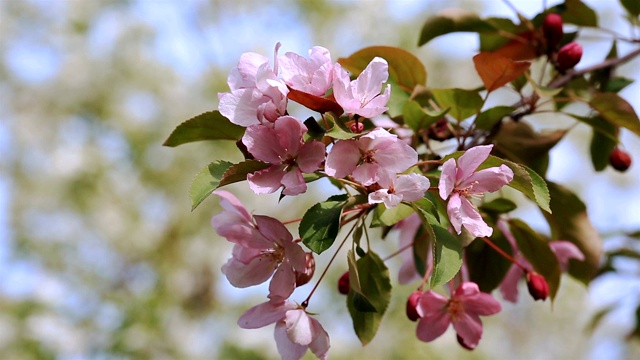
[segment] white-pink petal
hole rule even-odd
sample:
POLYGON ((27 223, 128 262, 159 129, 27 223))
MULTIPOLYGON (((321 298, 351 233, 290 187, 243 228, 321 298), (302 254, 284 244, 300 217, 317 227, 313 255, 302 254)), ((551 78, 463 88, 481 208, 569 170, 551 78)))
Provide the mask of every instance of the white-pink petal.
POLYGON ((343 178, 351 174, 358 164, 361 156, 359 148, 356 140, 340 140, 335 143, 332 148, 327 157, 325 167, 325 171, 327 175, 337 178, 343 178))
POLYGON ((481 163, 485 161, 488 157, 494 145, 486 145, 482 146, 476 146, 469 149, 456 161, 458 166, 456 182, 459 183, 467 179, 470 175, 474 173, 481 163))
POLYGON ((263 327, 281 320, 284 318, 286 312, 297 308, 298 306, 294 303, 287 301, 281 301, 277 302, 269 301, 257 305, 249 309, 239 318, 237 323, 241 328, 248 329, 254 329, 263 327))
POLYGON ((274 336, 276 343, 277 348, 282 360, 298 360, 303 357, 306 352, 308 347, 300 345, 295 343, 290 340, 287 334, 286 327, 284 320, 277 322, 274 331, 274 336))

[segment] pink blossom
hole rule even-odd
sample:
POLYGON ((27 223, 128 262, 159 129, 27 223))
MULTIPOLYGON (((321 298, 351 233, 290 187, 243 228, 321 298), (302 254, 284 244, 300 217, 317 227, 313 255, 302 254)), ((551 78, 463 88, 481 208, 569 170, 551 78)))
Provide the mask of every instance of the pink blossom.
MULTIPOLYGON (((274 122, 279 117, 286 114, 287 98, 288 90, 284 81, 276 76, 278 68, 276 60, 273 70, 270 66, 266 57, 255 53, 245 53, 241 57, 237 67, 232 70, 228 78, 228 84, 231 91, 218 94, 219 100, 219 112, 233 123, 243 126, 274 122)), ((278 43, 275 51, 277 55, 280 44, 278 43)))
POLYGON ((333 93, 336 100, 342 107, 347 114, 356 114, 366 118, 370 118, 379 115, 388 110, 385 106, 390 98, 390 91, 392 87, 388 84, 383 94, 380 94, 384 83, 388 80, 389 75, 387 61, 379 57, 375 57, 360 74, 356 80, 351 81, 347 72, 339 64, 335 64, 335 75, 333 86, 333 93))
POLYGON ((296 287, 296 273, 306 272, 306 256, 304 251, 293 239, 291 234, 281 222, 271 217, 256 215, 251 218, 246 210, 234 195, 224 190, 217 190, 213 193, 220 196, 223 208, 222 212, 212 217, 211 223, 218 233, 234 244, 232 256, 222 267, 222 271, 233 286, 242 288, 260 284, 272 277, 269 288, 270 292, 269 299, 287 299, 296 287))
POLYGON ((486 224, 475 206, 470 202, 469 198, 481 195, 485 192, 494 192, 513 180, 513 171, 505 165, 475 171, 488 157, 493 145, 473 147, 466 151, 457 161, 453 158, 446 161, 442 167, 442 172, 439 183, 439 193, 442 199, 449 199, 447 206, 447 212, 452 225, 459 235, 463 226, 473 235, 477 237, 491 236, 493 229, 486 224))
POLYGON ((429 189, 430 183, 428 179, 422 175, 412 173, 407 175, 401 175, 397 177, 387 178, 381 178, 378 184, 383 188, 373 192, 368 195, 368 201, 370 204, 379 203, 384 203, 387 208, 392 208, 396 206, 403 200, 409 202, 416 201, 422 198, 427 190, 429 189))
POLYGON ((451 324, 466 347, 472 349, 476 347, 482 337, 482 323, 478 315, 492 315, 501 311, 501 305, 492 295, 480 292, 477 284, 470 282, 463 282, 455 291, 449 299, 430 290, 426 292, 420 297, 417 308, 420 318, 417 328, 417 336, 421 341, 429 342, 441 336, 451 324))
POLYGON ((306 142, 303 141, 303 136, 307 131, 306 126, 296 119, 290 116, 279 117, 273 128, 260 125, 255 125, 248 127, 242 139, 248 150, 256 159, 273 164, 269 167, 246 176, 250 187, 256 194, 268 194, 276 191, 284 185, 283 195, 297 195, 306 191, 307 187, 301 173, 311 173, 319 169, 325 157, 325 147, 323 143, 314 140, 306 142))
POLYGON ((392 177, 399 173, 403 172, 416 163, 418 159, 418 154, 413 148, 390 133, 383 129, 376 129, 358 139, 340 140, 334 145, 326 160, 325 171, 328 175, 338 178, 342 178, 351 175, 358 182, 366 186, 376 183, 383 177, 392 177))
POLYGON ((329 336, 320 323, 306 312, 304 308, 288 301, 270 301, 254 306, 241 316, 238 323, 241 328, 251 329, 263 327, 272 323, 276 323, 274 332, 274 336, 278 350, 282 359, 287 360, 296 360, 302 358, 309 348, 319 359, 327 359, 330 346, 329 336))
POLYGON ((279 58, 280 74, 286 84, 292 88, 303 92, 318 96, 324 96, 327 91, 331 88, 333 80, 333 67, 329 50, 320 46, 316 46, 309 50, 309 59, 292 52, 287 52, 284 56, 279 58))
MULTIPOLYGON (((568 241, 559 240, 549 242, 549 246, 556 256, 560 265, 562 271, 566 271, 570 259, 584 260, 584 255, 575 244, 568 241)), ((508 301, 515 303, 518 299, 518 284, 526 272, 519 266, 512 264, 500 285, 500 291, 503 298, 508 301)), ((516 240, 509 228, 507 222, 503 219, 498 219, 497 226, 511 245, 514 259, 530 271, 533 271, 532 266, 526 259, 518 249, 516 240)))

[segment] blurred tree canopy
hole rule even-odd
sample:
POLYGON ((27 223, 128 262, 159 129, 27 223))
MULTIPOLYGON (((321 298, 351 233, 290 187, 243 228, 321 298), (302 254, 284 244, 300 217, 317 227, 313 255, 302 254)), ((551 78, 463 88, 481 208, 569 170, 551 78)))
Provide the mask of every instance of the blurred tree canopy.
MULTIPOLYGON (((208 224, 218 205, 211 200, 192 213, 186 192, 194 175, 213 158, 233 159, 237 152, 217 144, 203 143, 172 149, 160 146, 177 123, 216 107, 218 92, 227 91, 226 76, 242 52, 253 51, 272 57, 275 41, 283 41, 285 51, 304 52, 314 44, 330 48, 334 57, 345 56, 368 44, 402 46, 422 56, 430 72, 429 83, 471 87, 472 64, 435 48, 416 48, 421 22, 431 13, 449 6, 485 8, 490 1, 437 1, 397 4, 393 1, 294 1, 260 2, 251 0, 223 1, 85 1, 9 0, 0 2, 0 220, 0 332, 0 359, 27 359, 130 358, 141 359, 263 359, 275 357, 270 331, 247 331, 236 328, 235 319, 254 301, 231 292, 218 271, 232 246, 218 238, 208 224), (441 71, 458 65, 458 71, 441 71)), ((550 333, 582 330, 587 321, 585 291, 576 283, 560 295, 553 313, 541 304, 521 304, 506 310, 511 315, 489 320, 486 346, 471 354, 452 346, 455 341, 426 345, 415 340, 414 329, 403 321, 403 299, 394 299, 380 343, 362 350, 346 323, 337 323, 345 317, 344 299, 326 289, 321 295, 327 299, 322 309, 332 323, 332 357, 413 358, 420 356, 439 358, 536 357, 534 352, 550 333), (532 317, 537 317, 535 324, 546 324, 543 333, 530 334, 532 317)), ((589 337, 559 343, 553 356, 585 356, 589 337)), ((309 195, 309 204, 323 196, 309 195)))

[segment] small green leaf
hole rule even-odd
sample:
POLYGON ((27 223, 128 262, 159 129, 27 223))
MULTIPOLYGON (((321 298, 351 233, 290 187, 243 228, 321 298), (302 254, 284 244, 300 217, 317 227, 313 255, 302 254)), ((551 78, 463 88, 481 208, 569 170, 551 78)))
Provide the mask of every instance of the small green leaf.
MULTIPOLYGON (((465 250, 465 263, 468 267, 470 280, 478 284, 479 288, 483 292, 489 293, 499 286, 510 268, 513 264, 483 241, 473 241, 465 250)), ((497 246, 511 256, 513 251, 509 242, 500 231, 494 231, 490 239, 497 246)))
POLYGON ((220 160, 219 161, 213 162, 208 165, 198 173, 192 182, 189 190, 192 206, 192 211, 217 188, 224 174, 234 163, 220 160))
POLYGON ((381 225, 388 226, 394 225, 403 219, 411 215, 414 211, 411 206, 407 205, 403 203, 401 203, 396 206, 392 208, 388 209, 384 204, 379 204, 376 208, 375 212, 378 219, 381 225))
POLYGON ((601 115, 605 119, 615 125, 626 128, 640 137, 640 120, 631 105, 625 100, 615 93, 597 93, 588 104, 601 115))
POLYGON ((425 129, 439 120, 446 114, 447 110, 432 113, 427 111, 417 102, 411 99, 404 104, 402 112, 404 123, 412 129, 416 133, 423 129, 425 129))
POLYGON ((459 121, 461 121, 478 113, 483 105, 483 100, 477 91, 460 89, 455 88, 453 89, 436 89, 432 90, 432 94, 441 108, 442 109, 450 109, 449 114, 459 121))
POLYGON ((299 233, 303 243, 311 250, 317 254, 321 253, 330 247, 334 242, 339 230, 341 216, 343 208, 347 201, 348 195, 337 195, 329 198, 327 201, 318 203, 311 207, 304 215, 299 226, 299 233))
MULTIPOLYGON (((388 270, 381 258, 370 250, 366 255, 357 260, 356 265, 362 296, 356 296, 356 291, 350 291, 347 297, 347 306, 352 319, 355 332, 364 346, 372 340, 377 332, 382 318, 388 307, 391 296, 391 284, 388 270), (361 301, 363 297, 369 305, 373 307, 376 311, 360 311, 356 305, 356 300, 361 301)), ((364 304, 358 304, 359 308, 364 304)))
POLYGON ((455 32, 495 32, 496 30, 490 23, 479 18, 477 14, 464 9, 448 9, 435 16, 430 17, 423 26, 417 46, 422 46, 436 37, 455 32))
POLYGON ((501 121, 505 117, 509 115, 515 111, 515 108, 508 106, 498 106, 486 110, 479 114, 474 123, 477 128, 488 131, 492 129, 494 125, 501 121))
POLYGON ((588 217, 585 204, 573 193, 560 185, 550 182, 549 181, 548 186, 551 196, 551 207, 553 213, 543 213, 551 228, 552 238, 556 240, 568 240, 575 244, 585 256, 585 261, 578 261, 574 259, 570 260, 569 272, 572 276, 587 284, 597 273, 602 252, 602 242, 600 236, 588 217))
POLYGON ((358 272, 357 263, 354 255, 352 250, 349 250, 347 256, 349 273, 349 277, 350 293, 353 293, 353 304, 356 310, 360 312, 376 312, 376 309, 362 292, 362 289, 360 283, 360 277, 358 272))
POLYGON ((447 283, 458 273, 462 265, 462 246, 459 240, 454 237, 448 230, 434 224, 433 229, 435 235, 434 258, 434 266, 430 282, 431 288, 447 283))
POLYGON ((205 140, 232 140, 236 141, 244 135, 245 128, 230 122, 227 118, 223 116, 217 111, 207 112, 197 116, 182 123, 174 130, 163 144, 164 146, 173 147, 187 143, 205 140))
POLYGON ((525 258, 529 261, 536 271, 543 276, 549 285, 550 297, 554 299, 560 284, 561 269, 555 254, 549 246, 548 242, 543 239, 540 235, 530 228, 527 224, 520 220, 516 219, 510 219, 509 223, 511 231, 517 243, 519 249, 525 258))
POLYGON ((580 0, 565 0, 564 4, 559 4, 549 9, 549 12, 555 12, 561 15, 564 23, 572 24, 580 26, 598 27, 598 20, 596 12, 580 0))

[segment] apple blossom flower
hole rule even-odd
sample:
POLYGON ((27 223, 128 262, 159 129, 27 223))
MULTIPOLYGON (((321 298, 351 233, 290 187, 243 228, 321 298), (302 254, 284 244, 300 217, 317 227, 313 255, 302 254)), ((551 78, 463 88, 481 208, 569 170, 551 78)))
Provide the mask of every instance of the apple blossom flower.
POLYGON ((326 175, 341 178, 351 175, 358 182, 366 186, 376 183, 383 177, 391 177, 406 170, 417 162, 418 154, 412 147, 400 140, 394 135, 383 129, 376 129, 357 139, 339 140, 333 147, 326 160, 325 169, 326 175))
POLYGON ((280 75, 286 84, 292 88, 303 92, 318 96, 324 96, 331 87, 333 82, 333 67, 329 50, 323 47, 316 46, 309 50, 309 59, 292 52, 288 52, 282 57, 280 57, 279 62, 280 75))
POLYGON ((260 125, 255 125, 248 127, 242 139, 243 143, 255 159, 270 163, 270 167, 253 173, 247 176, 250 188, 257 194, 268 194, 276 191, 284 185, 283 195, 297 195, 306 191, 307 186, 301 173, 311 173, 319 169, 325 157, 325 145, 321 142, 313 140, 307 142, 303 142, 303 136, 307 131, 306 126, 296 119, 290 116, 284 116, 275 121, 273 128, 260 125))
MULTIPOLYGON (((276 76, 278 69, 277 56, 273 70, 270 66, 267 58, 259 54, 253 53, 244 53, 240 58, 238 66, 232 70, 228 78, 228 84, 231 91, 218 94, 219 102, 219 110, 221 114, 237 125, 244 126, 273 122, 279 117, 286 114, 288 88, 282 79, 276 76)), ((278 42, 275 50, 276 56, 280 46, 278 42)))
POLYGON ((304 250, 293 239, 292 235, 281 222, 271 217, 255 215, 251 218, 245 208, 233 194, 223 190, 217 190, 212 193, 220 196, 223 211, 212 217, 211 223, 218 233, 234 244, 231 257, 222 267, 222 271, 233 286, 243 288, 259 284, 264 282, 271 277, 269 299, 287 299, 296 287, 296 274, 305 272, 307 263, 304 250))
POLYGON ((263 327, 272 323, 276 323, 274 332, 274 336, 279 354, 283 360, 296 360, 302 358, 309 348, 319 359, 327 359, 330 346, 329 336, 320 323, 306 312, 304 308, 289 301, 269 301, 250 308, 238 319, 238 324, 241 328, 252 329, 263 327))
POLYGON ((396 206, 402 201, 412 202, 421 199, 429 188, 430 184, 429 180, 425 176, 414 173, 406 175, 401 175, 397 177, 387 178, 383 177, 377 182, 382 188, 373 192, 368 195, 368 200, 369 204, 380 203, 384 203, 387 208, 392 208, 396 206))
POLYGON ((348 73, 339 64, 335 64, 334 71, 334 75, 333 92, 335 99, 347 114, 356 114, 366 118, 370 118, 379 115, 388 110, 385 106, 389 100, 391 87, 388 84, 383 94, 380 94, 384 83, 387 82, 389 75, 387 61, 379 57, 375 57, 355 80, 351 81, 348 73))
POLYGON ((513 171, 505 165, 475 171, 488 157, 493 145, 485 146, 478 146, 468 149, 457 161, 453 158, 446 161, 442 167, 442 172, 439 182, 439 193, 442 199, 448 199, 447 212, 452 225, 457 233, 460 234, 462 225, 473 235, 477 237, 491 236, 493 229, 486 224, 475 206, 470 202, 469 198, 474 196, 481 195, 485 192, 494 192, 513 180, 513 171))
POLYGON ((482 335, 482 323, 478 315, 492 315, 501 311, 501 304, 489 294, 480 292, 477 284, 470 282, 463 282, 453 293, 450 299, 430 290, 423 293, 418 302, 417 310, 420 317, 417 328, 417 338, 426 342, 434 340, 443 334, 451 323, 465 347, 472 349, 476 347, 482 335))
MULTIPOLYGON (((584 255, 574 243, 564 240, 550 241, 549 246, 555 255, 562 271, 567 271, 569 260, 574 259, 582 261, 585 259, 584 255)), ((525 274, 525 270, 519 266, 512 264, 500 285, 500 291, 503 298, 508 301, 515 303, 518 299, 518 284, 525 274)), ((532 266, 519 250, 517 244, 516 240, 509 228, 507 222, 503 219, 497 220, 497 226, 509 242, 513 250, 513 257, 518 263, 526 268, 528 272, 533 271, 532 266)))

